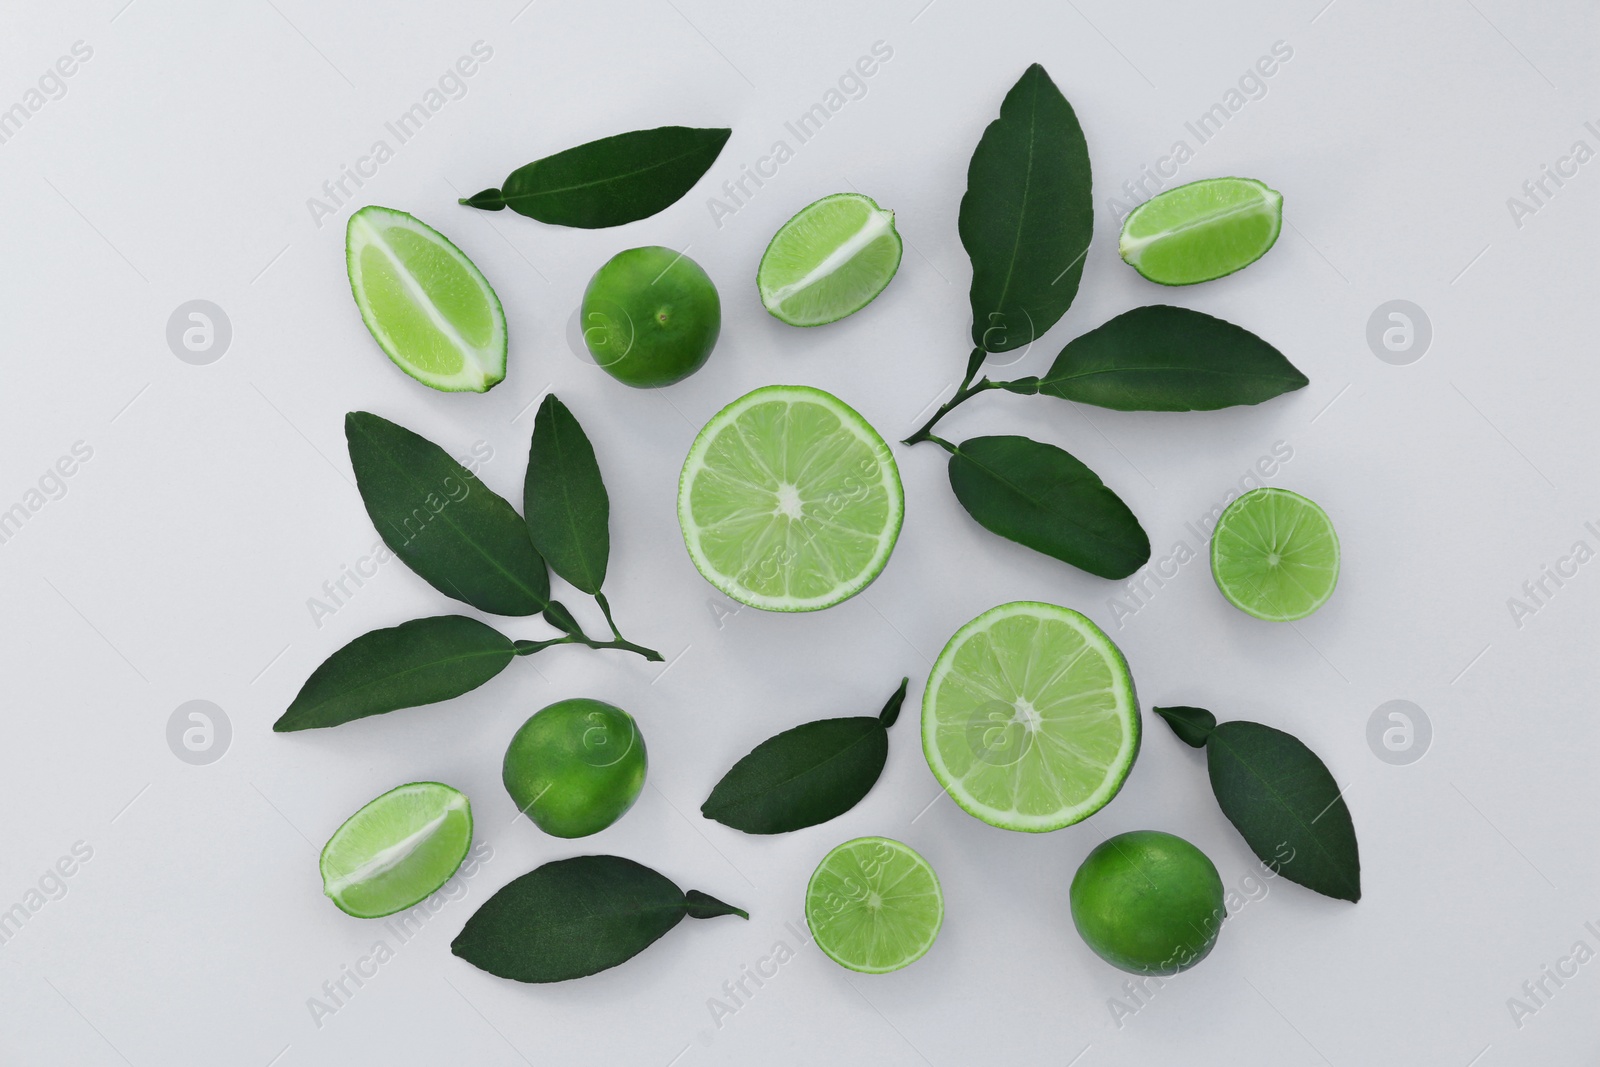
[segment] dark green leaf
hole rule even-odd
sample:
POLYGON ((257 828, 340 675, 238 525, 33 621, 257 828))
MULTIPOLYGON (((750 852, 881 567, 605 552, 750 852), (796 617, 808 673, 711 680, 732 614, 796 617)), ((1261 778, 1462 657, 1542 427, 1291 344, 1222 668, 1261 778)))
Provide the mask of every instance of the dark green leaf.
POLYGON ((750 834, 784 833, 826 822, 853 808, 868 793, 881 775, 888 753, 888 729, 896 721, 909 681, 905 678, 877 717, 834 718, 807 723, 769 738, 737 762, 716 785, 701 809, 703 816, 750 834))
POLYGON ((500 189, 491 187, 469 197, 458 199, 460 204, 490 211, 497 211, 502 210, 506 207, 500 189))
POLYGON ((441 592, 491 613, 523 617, 543 611, 549 599, 549 575, 544 562, 530 542, 527 526, 511 506, 436 445, 405 428, 368 412, 353 412, 346 416, 346 435, 357 484, 368 513, 385 544, 413 570, 441 592))
POLYGON ((669 878, 626 858, 593 854, 547 863, 503 886, 477 910, 451 945, 453 954, 496 976, 524 982, 555 982, 586 976, 621 964, 649 946, 688 915, 699 919, 728 914, 748 918, 748 914, 695 890, 686 895, 669 878))
POLYGON ((584 593, 598 594, 605 579, 609 550, 609 500, 591 443, 570 410, 552 393, 545 398, 536 416, 524 489, 524 511, 532 543, 557 574, 584 593))
POLYGON ((1085 139, 1073 110, 1041 65, 1031 65, 1005 97, 998 119, 988 125, 969 163, 967 186, 959 211, 959 234, 974 267, 970 293, 973 343, 991 353, 1023 347, 1057 323, 1076 295, 1093 228, 1090 163, 1085 139))
POLYGON ((1360 899, 1360 862, 1353 822, 1335 780, 1321 760, 1296 737, 1261 724, 1245 721, 1230 721, 1217 726, 1207 742, 1209 776, 1220 807, 1258 857, 1271 864, 1286 878, 1325 895, 1354 902, 1360 899))
POLYGON ((315 670, 273 729, 284 732, 336 726, 359 718, 450 699, 475 689, 502 671, 515 655, 513 642, 487 625, 465 616, 450 615, 421 619, 367 633, 342 647, 315 670))
POLYGON ((1241 327, 1194 310, 1161 304, 1133 309, 1068 342, 1037 387, 1037 392, 1118 410, 1190 411, 1256 404, 1307 385, 1309 380, 1273 346, 1241 327))
POLYGON ((1217 724, 1214 715, 1205 709, 1182 706, 1154 707, 1153 711, 1165 720, 1180 740, 1194 748, 1203 748, 1217 724))
POLYGON ((954 449, 948 470, 953 491, 964 507, 986 529, 1096 575, 1113 579, 1127 578, 1150 558, 1150 540, 1127 505, 1086 466, 1062 449, 1018 436, 991 436, 970 439, 954 449))
POLYGON ((568 634, 578 634, 582 632, 581 627, 569 610, 561 602, 551 601, 542 614, 543 619, 554 627, 568 634))
POLYGON ((651 216, 680 199, 712 165, 732 131, 671 126, 625 133, 583 144, 528 164, 513 171, 495 197, 489 189, 463 202, 497 211, 501 205, 545 223, 586 228, 612 227, 651 216))

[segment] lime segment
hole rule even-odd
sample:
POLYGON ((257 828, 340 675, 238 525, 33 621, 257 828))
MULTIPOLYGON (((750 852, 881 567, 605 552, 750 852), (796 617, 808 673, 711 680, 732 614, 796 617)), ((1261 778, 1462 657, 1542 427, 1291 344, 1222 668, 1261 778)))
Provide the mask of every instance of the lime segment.
POLYGON ((1216 279, 1244 268, 1264 255, 1278 239, 1282 223, 1282 194, 1256 180, 1244 178, 1218 178, 1193 182, 1168 190, 1138 206, 1125 217, 1118 249, 1123 259, 1148 280, 1167 285, 1187 285, 1216 279))
POLYGON ((678 495, 679 520, 691 558, 704 577, 733 600, 769 611, 810 611, 834 605, 860 592, 883 570, 899 534, 904 510, 903 491, 895 461, 886 443, 858 413, 829 393, 802 386, 770 386, 755 390, 724 408, 699 433, 684 464, 678 495))
POLYGON ((1054 830, 1083 820, 1109 802, 1121 788, 1137 755, 1141 734, 1139 712, 1131 676, 1120 650, 1094 623, 1076 611, 1044 603, 1014 602, 991 609, 959 629, 937 658, 924 695, 922 731, 925 756, 936 778, 964 811, 1004 829, 1034 832, 1054 830))
POLYGON ((1266 621, 1294 621, 1311 615, 1331 597, 1337 583, 1341 549, 1331 521, 1322 508, 1307 498, 1284 489, 1263 487, 1240 496, 1221 514, 1211 540, 1211 567, 1218 589, 1236 608, 1266 621))
POLYGON ((764 306, 774 316, 787 324, 804 327, 832 323, 865 307, 890 283, 902 258, 902 243, 894 225, 894 214, 861 194, 844 193, 828 196, 804 208, 781 227, 770 242, 758 268, 758 286, 764 306))
POLYGON ((424 384, 443 391, 486 391, 505 377, 507 345, 504 311, 491 286, 470 260, 445 237, 407 213, 371 205, 351 216, 346 237, 347 267, 354 297, 364 322, 381 348, 401 370, 424 384))
POLYGON ((416 905, 440 888, 457 871, 471 845, 473 826, 468 797, 451 787, 434 781, 405 784, 372 800, 341 825, 323 849, 320 862, 325 894, 343 911, 361 918, 381 917, 416 905))
POLYGON ((822 860, 808 883, 805 902, 806 921, 817 944, 828 956, 846 968, 865 973, 884 973, 900 969, 922 957, 930 949, 941 927, 944 910, 942 893, 936 874, 924 858, 903 843, 882 837, 862 837, 837 846, 822 860))

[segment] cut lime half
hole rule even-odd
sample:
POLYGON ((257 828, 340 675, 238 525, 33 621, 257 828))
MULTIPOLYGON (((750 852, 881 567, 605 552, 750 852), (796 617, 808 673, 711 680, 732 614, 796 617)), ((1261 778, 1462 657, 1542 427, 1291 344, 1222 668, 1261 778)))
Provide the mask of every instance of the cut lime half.
POLYGON ((904 515, 903 488, 889 446, 857 412, 829 393, 809 387, 776 385, 760 388, 726 406, 698 433, 685 462, 679 484, 678 516, 689 555, 703 576, 732 600, 771 611, 811 611, 834 605, 860 592, 882 571, 895 545, 904 515))
POLYGON ((759 265, 757 281, 763 304, 772 315, 789 325, 807 327, 831 323, 862 309, 882 292, 896 272, 902 258, 902 243, 894 225, 894 212, 879 207, 872 199, 854 192, 827 196, 805 207, 781 227, 770 242, 759 265))
POLYGON ((346 235, 346 259, 353 295, 367 328, 388 357, 409 376, 437 390, 484 392, 505 378, 507 341, 505 316, 498 297, 477 267, 443 235, 407 213, 375 205, 363 208, 351 216, 346 235))
POLYGON ((979 819, 1005 829, 1033 832, 1054 830, 1081 821, 1100 809, 1117 794, 1131 769, 1140 744, 1141 724, 1132 678, 1119 648, 1091 621, 1076 611, 1045 603, 1013 602, 990 609, 958 630, 937 658, 924 694, 922 729, 924 751, 932 772, 958 805, 979 819))
POLYGON ((320 862, 325 894, 344 912, 362 918, 380 917, 414 906, 439 889, 457 871, 471 846, 473 825, 468 797, 450 786, 434 782, 418 782, 400 786, 369 802, 340 826, 323 849, 320 862))
POLYGON ((1340 546, 1330 518, 1317 503, 1283 488, 1262 487, 1243 494, 1222 512, 1211 539, 1211 566, 1216 585, 1228 601, 1245 613, 1267 621, 1295 621, 1311 615, 1331 597, 1337 582, 1340 563, 1340 546))
POLYGON ((1230 177, 1197 181, 1163 192, 1135 208, 1124 220, 1119 246, 1121 257, 1148 280, 1171 286, 1188 285, 1219 278, 1244 268, 1263 256, 1276 242, 1282 226, 1282 194, 1254 179, 1230 177))
POLYGON ((805 902, 806 921, 819 948, 840 965, 855 971, 878 974, 900 969, 922 957, 931 947, 941 927, 944 910, 942 892, 937 876, 925 859, 903 843, 882 837, 862 837, 837 846, 822 860, 808 883, 805 902))

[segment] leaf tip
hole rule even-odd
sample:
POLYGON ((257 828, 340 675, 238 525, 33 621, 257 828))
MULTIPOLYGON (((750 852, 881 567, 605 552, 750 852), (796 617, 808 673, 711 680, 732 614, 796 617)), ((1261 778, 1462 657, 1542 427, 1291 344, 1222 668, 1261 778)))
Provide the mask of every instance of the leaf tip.
POLYGON ((878 717, 880 722, 885 729, 892 727, 898 718, 908 690, 909 676, 905 676, 897 689, 885 704, 878 717))
POLYGON ((1166 722, 1180 740, 1194 748, 1203 748, 1217 724, 1215 716, 1205 709, 1183 706, 1155 707, 1151 709, 1166 722))

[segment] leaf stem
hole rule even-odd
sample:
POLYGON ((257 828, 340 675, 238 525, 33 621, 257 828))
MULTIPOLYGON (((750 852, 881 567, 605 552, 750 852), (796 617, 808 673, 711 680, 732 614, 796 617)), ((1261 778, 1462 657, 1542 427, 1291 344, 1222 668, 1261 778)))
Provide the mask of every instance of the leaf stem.
POLYGON ((970 357, 966 373, 955 394, 937 410, 920 429, 901 442, 907 445, 914 445, 924 441, 934 441, 953 451, 952 447, 936 438, 932 432, 940 421, 954 409, 981 392, 1004 387, 1004 383, 994 382, 986 378, 974 380, 988 352, 980 347, 974 349, 970 357))

